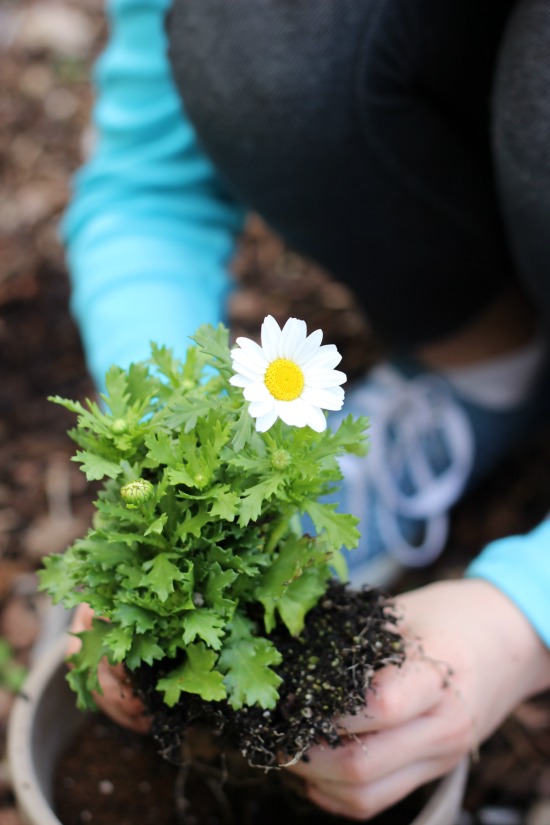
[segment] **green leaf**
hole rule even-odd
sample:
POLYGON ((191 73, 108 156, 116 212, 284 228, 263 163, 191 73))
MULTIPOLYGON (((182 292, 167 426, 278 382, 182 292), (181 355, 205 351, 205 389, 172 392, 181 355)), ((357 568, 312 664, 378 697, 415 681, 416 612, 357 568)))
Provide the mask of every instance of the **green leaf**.
POLYGON ((141 585, 150 589, 156 594, 161 602, 165 602, 174 591, 175 583, 184 580, 185 575, 177 566, 173 564, 165 553, 160 553, 152 560, 143 565, 144 569, 150 571, 142 578, 141 585))
POLYGON ((120 464, 106 459, 88 451, 78 451, 72 460, 80 463, 82 471, 85 473, 88 481, 101 480, 106 477, 116 479, 122 472, 120 464))
POLYGON ((38 571, 39 583, 39 590, 48 592, 54 603, 65 602, 66 598, 71 594, 75 585, 74 579, 69 573, 67 569, 67 560, 62 554, 55 554, 43 559, 44 569, 38 571))
POLYGON ((317 462, 326 455, 334 456, 339 454, 350 453, 361 456, 366 455, 368 448, 367 432, 369 425, 369 419, 365 417, 354 418, 351 414, 344 418, 336 431, 326 430, 319 444, 312 449, 312 459, 317 462))
POLYGON ((116 662, 122 662, 131 648, 134 637, 134 629, 130 627, 119 627, 111 625, 111 629, 104 637, 105 644, 109 649, 112 659, 116 662))
POLYGON ((169 434, 161 431, 155 431, 147 435, 144 439, 144 443, 148 450, 147 457, 157 464, 170 466, 176 462, 179 452, 177 442, 171 438, 169 434))
POLYGON ((302 575, 287 587, 277 603, 277 610, 283 622, 293 636, 297 637, 303 631, 306 614, 318 603, 321 596, 325 593, 327 581, 330 577, 329 573, 317 567, 315 567, 304 571, 302 575))
POLYGON ((265 502, 272 498, 284 484, 284 476, 275 472, 272 476, 256 484, 248 489, 242 497, 239 509, 239 525, 245 526, 251 521, 257 520, 261 513, 265 502))
POLYGON ((201 352, 212 357, 216 368, 220 370, 233 371, 229 347, 229 330, 220 323, 215 329, 212 325, 203 324, 192 337, 201 352))
POLYGON ((228 485, 218 485, 212 488, 211 494, 213 501, 210 511, 210 515, 211 519, 220 518, 230 522, 234 521, 238 508, 240 500, 240 495, 236 492, 232 491, 228 485))
POLYGON ((107 392, 101 396, 115 419, 124 418, 128 408, 129 398, 126 371, 116 366, 112 366, 108 371, 105 377, 105 384, 107 392))
POLYGON ((152 636, 148 635, 139 635, 134 637, 130 651, 126 654, 126 664, 132 670, 136 669, 143 661, 147 664, 152 665, 155 660, 160 660, 164 658, 165 654, 163 649, 152 636))
POLYGON ((213 651, 208 649, 200 642, 187 647, 187 656, 185 662, 173 670, 165 677, 159 680, 157 684, 157 689, 164 693, 164 700, 169 707, 173 707, 179 700, 182 693, 198 694, 206 701, 220 701, 226 698, 226 689, 223 683, 223 675, 213 669, 217 659, 217 654, 213 651))
POLYGON ((184 428, 184 432, 188 433, 196 427, 198 420, 202 417, 207 417, 210 413, 212 409, 212 399, 207 397, 201 400, 194 398, 182 398, 172 405, 172 414, 168 416, 166 422, 169 427, 173 429, 184 428))
POLYGON ((74 635, 78 636, 82 642, 80 650, 67 660, 72 666, 66 677, 73 690, 77 693, 77 704, 80 709, 95 709, 95 703, 92 697, 92 690, 102 694, 102 690, 98 678, 98 669, 100 661, 108 652, 104 639, 111 626, 106 622, 98 619, 92 619, 92 629, 74 635))
POLYGON ((183 467, 167 470, 166 475, 169 484, 174 485, 182 484, 191 488, 195 487, 195 480, 187 468, 183 467))
POLYGON ((168 513, 162 513, 156 520, 152 522, 148 528, 145 531, 143 535, 148 536, 152 534, 162 534, 165 525, 168 519, 168 513))
POLYGON ((186 646, 193 642, 198 637, 204 641, 207 645, 215 650, 221 649, 221 639, 224 634, 225 622, 224 618, 211 609, 206 609, 200 608, 186 613, 183 619, 183 640, 186 646))
POLYGON ((256 591, 256 596, 266 610, 264 620, 267 633, 275 628, 275 615, 277 611, 291 634, 297 636, 303 628, 306 614, 316 603, 325 590, 330 573, 327 564, 327 553, 322 550, 316 540, 305 537, 300 538, 291 535, 279 549, 279 553, 262 577, 256 591))
POLYGON ((204 591, 205 602, 221 615, 227 615, 232 612, 235 606, 235 602, 223 595, 225 591, 230 587, 238 577, 238 573, 231 569, 223 570, 218 562, 212 561, 210 565, 210 569, 204 591))
POLYGON ((123 628, 130 628, 139 633, 145 633, 152 630, 155 626, 156 620, 155 614, 151 611, 135 605, 126 603, 117 604, 115 611, 113 609, 111 618, 123 628))
POLYGON ((191 535, 199 539, 203 527, 210 522, 210 518, 209 513, 205 511, 199 511, 194 515, 187 511, 183 522, 178 529, 177 534, 182 540, 191 535))
POLYGON ((220 656, 219 667, 225 674, 224 682, 227 688, 229 703, 235 709, 248 705, 258 705, 266 710, 275 707, 279 697, 277 689, 283 680, 270 668, 279 664, 282 660, 281 654, 268 639, 250 636, 249 638, 239 638, 232 643, 230 639, 220 656))
POLYGON ((344 547, 350 550, 357 547, 360 536, 356 526, 360 520, 349 514, 335 512, 338 505, 331 503, 323 503, 315 501, 307 501, 304 506, 304 510, 311 518, 318 532, 325 531, 329 544, 336 549, 344 547))
POLYGON ((234 432, 231 445, 235 453, 239 453, 251 439, 253 420, 248 411, 248 402, 242 405, 243 406, 234 428, 234 432))

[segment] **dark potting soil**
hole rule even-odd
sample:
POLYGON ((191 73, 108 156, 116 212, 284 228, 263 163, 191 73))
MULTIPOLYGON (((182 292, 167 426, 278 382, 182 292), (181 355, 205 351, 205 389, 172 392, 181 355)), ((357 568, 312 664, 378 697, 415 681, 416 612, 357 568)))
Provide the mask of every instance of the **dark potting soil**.
MULTIPOLYGON (((382 592, 375 588, 352 589, 336 581, 331 581, 324 597, 307 615, 304 628, 296 639, 280 623, 270 634, 270 638, 282 655, 282 663, 275 668, 282 681, 278 689, 280 698, 275 708, 269 711, 256 706, 234 710, 227 702, 205 702, 198 696, 188 694, 172 709, 165 705, 156 687, 159 678, 175 666, 174 661, 142 667, 132 675, 136 690, 153 717, 152 732, 163 754, 176 761, 181 758, 181 750, 185 745, 185 731, 194 726, 206 727, 224 744, 236 750, 250 765, 272 767, 281 764, 282 754, 290 758, 303 754, 313 744, 323 742, 333 746, 340 743, 340 735, 334 721, 339 717, 356 713, 365 706, 369 686, 376 671, 389 663, 400 665, 404 660, 403 642, 396 628, 392 604, 382 592)), ((256 616, 257 624, 261 626, 261 616, 256 616)))
MULTIPOLYGON (((153 739, 124 731, 99 713, 88 722, 71 744, 58 766, 55 783, 55 811, 63 825, 214 825, 350 825, 350 820, 326 814, 301 798, 281 781, 284 771, 265 772, 257 768, 258 781, 237 787, 217 783, 194 770, 172 764, 159 757, 153 739), (186 800, 182 800, 181 789, 183 783, 186 789, 186 800)), ((427 792, 420 790, 386 812, 369 821, 373 825, 409 825, 423 805, 427 792)))

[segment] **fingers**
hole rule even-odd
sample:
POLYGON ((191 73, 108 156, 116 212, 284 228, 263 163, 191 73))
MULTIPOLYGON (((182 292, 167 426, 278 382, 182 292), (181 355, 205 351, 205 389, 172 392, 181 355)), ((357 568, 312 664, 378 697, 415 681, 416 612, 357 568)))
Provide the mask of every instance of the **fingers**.
POLYGON ((442 692, 447 689, 449 678, 449 668, 443 663, 435 662, 425 657, 419 649, 415 648, 407 653, 408 658, 402 667, 389 666, 379 671, 367 696, 367 704, 355 715, 343 717, 338 725, 345 734, 358 734, 395 727, 428 712, 441 701, 442 692))
POLYGON ((416 718, 403 725, 377 733, 370 733, 350 738, 343 746, 337 748, 315 747, 308 753, 309 761, 300 763, 291 769, 307 780, 316 784, 322 782, 323 786, 337 783, 348 789, 363 785, 369 785, 416 762, 427 761, 441 762, 445 767, 449 760, 458 760, 471 749, 473 740, 472 722, 459 704, 454 711, 446 706, 445 715, 431 714, 416 718))
POLYGON ((103 694, 94 694, 94 699, 100 709, 114 721, 127 729, 140 733, 145 733, 149 730, 151 723, 151 718, 145 715, 143 705, 140 699, 133 694, 130 682, 122 665, 111 666, 107 660, 103 658, 98 670, 98 676, 103 694))
POLYGON ((307 796, 317 805, 333 814, 359 820, 369 819, 403 799, 418 787, 450 771, 457 762, 449 759, 444 762, 437 760, 421 760, 397 771, 373 783, 348 787, 332 782, 323 782, 322 786, 308 786, 307 796))

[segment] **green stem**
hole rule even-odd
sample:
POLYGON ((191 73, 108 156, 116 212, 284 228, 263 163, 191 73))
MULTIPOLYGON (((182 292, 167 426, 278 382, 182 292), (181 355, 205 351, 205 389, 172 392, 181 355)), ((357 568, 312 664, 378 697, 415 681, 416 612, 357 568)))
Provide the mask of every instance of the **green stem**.
POLYGON ((266 552, 271 553, 274 551, 283 535, 287 532, 289 521, 289 516, 286 516, 277 522, 266 544, 266 552))

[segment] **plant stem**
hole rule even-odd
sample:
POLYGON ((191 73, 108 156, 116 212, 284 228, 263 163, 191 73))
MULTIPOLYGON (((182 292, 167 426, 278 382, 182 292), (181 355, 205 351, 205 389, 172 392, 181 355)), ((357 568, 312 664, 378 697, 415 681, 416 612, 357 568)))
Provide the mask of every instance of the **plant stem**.
POLYGON ((286 516, 277 522, 266 544, 266 551, 268 554, 273 552, 283 535, 287 532, 290 517, 286 516))

